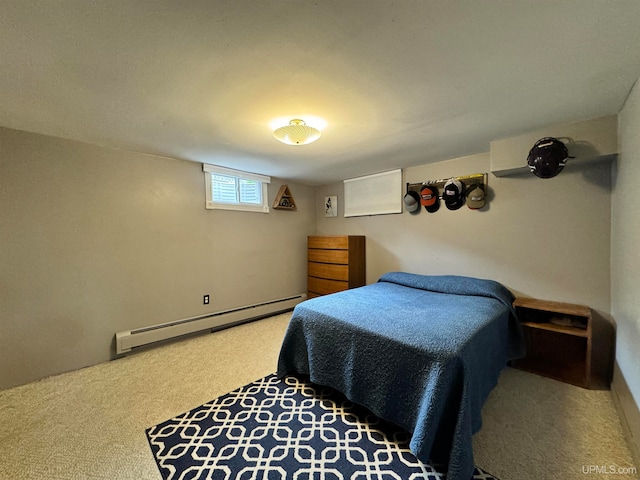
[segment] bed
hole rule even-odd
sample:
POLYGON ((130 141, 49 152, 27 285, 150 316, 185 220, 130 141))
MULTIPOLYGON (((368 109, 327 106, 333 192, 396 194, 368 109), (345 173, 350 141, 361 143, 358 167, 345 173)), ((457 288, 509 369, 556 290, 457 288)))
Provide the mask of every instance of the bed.
POLYGON ((308 300, 295 307, 283 341, 278 362, 277 375, 297 374, 309 377, 311 382, 336 389, 352 401, 366 407, 379 417, 397 424, 411 433, 410 449, 422 462, 432 461, 446 466, 448 480, 470 480, 473 469, 472 435, 481 428, 481 408, 507 362, 524 354, 523 335, 512 306, 513 295, 496 281, 457 276, 429 276, 400 272, 391 272, 384 275, 374 284, 308 300))

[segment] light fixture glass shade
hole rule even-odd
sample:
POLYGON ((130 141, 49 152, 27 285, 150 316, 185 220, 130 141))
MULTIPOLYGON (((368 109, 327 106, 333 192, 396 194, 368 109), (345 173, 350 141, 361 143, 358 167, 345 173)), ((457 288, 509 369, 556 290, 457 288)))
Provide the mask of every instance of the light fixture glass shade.
POLYGON ((303 145, 311 143, 318 139, 321 134, 320 130, 310 126, 307 126, 303 120, 298 119, 294 119, 289 122, 289 125, 283 126, 274 130, 273 134, 276 139, 283 143, 291 145, 303 145))

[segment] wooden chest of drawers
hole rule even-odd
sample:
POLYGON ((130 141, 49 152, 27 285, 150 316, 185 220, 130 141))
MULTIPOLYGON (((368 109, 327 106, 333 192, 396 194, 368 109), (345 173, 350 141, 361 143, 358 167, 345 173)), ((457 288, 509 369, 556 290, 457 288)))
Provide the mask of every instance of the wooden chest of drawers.
POLYGON ((365 236, 308 236, 308 298, 311 298, 365 285, 366 281, 365 254, 365 236))

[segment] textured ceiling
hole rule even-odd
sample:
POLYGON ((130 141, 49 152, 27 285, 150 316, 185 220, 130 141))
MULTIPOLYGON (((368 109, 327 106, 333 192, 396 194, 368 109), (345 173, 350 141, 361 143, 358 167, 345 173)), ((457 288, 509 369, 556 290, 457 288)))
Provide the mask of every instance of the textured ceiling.
POLYGON ((176 1, 0 0, 0 125, 125 149, 209 163, 316 184, 487 151, 491 140, 515 135, 548 125, 618 113, 640 70, 640 0, 403 0, 284 0, 176 1), (317 143, 299 147, 282 145, 273 138, 268 124, 275 118, 306 118, 310 115, 326 120, 326 128, 317 143))

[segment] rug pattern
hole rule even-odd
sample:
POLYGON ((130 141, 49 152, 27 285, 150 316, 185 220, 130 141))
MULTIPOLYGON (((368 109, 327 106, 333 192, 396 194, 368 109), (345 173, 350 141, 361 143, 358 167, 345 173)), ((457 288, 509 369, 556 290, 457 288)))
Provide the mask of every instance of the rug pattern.
MULTIPOLYGON (((250 480, 344 480, 378 480, 405 479, 446 480, 443 469, 418 461, 409 450, 409 433, 378 418, 365 409, 354 404, 332 389, 318 386, 292 376, 279 379, 274 375, 269 375, 192 410, 146 430, 150 446, 164 480, 250 480)), ((472 480, 498 480, 476 467, 472 480)))

